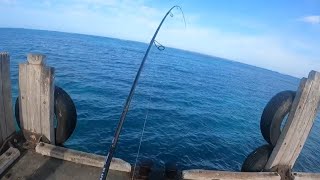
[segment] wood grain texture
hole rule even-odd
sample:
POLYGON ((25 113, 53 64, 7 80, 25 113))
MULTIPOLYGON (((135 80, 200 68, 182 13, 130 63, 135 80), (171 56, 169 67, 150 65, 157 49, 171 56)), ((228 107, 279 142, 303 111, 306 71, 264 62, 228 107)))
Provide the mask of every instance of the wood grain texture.
MULTIPOLYGON (((53 157, 55 158, 73 162, 75 163, 87 165, 97 167, 103 167, 105 162, 105 156, 98 155, 69 149, 45 143, 39 143, 36 147, 36 152, 46 156, 53 157)), ((128 163, 122 160, 117 158, 113 158, 110 167, 111 170, 115 170, 125 172, 131 172, 131 165, 128 163)))
POLYGON ((11 86, 10 69, 10 56, 7 54, 6 53, 5 58, 0 58, 2 59, 1 63, 2 63, 2 87, 3 98, 4 104, 5 120, 6 126, 7 137, 11 136, 15 131, 14 119, 13 115, 12 100, 11 86))
POLYGON ((237 172, 219 171, 203 170, 195 169, 193 170, 186 170, 182 171, 182 179, 189 180, 239 180, 280 180, 281 178, 277 173, 273 172, 237 172))
POLYGON ((29 122, 28 126, 30 131, 36 133, 40 134, 42 133, 41 129, 40 106, 40 92, 41 84, 40 86, 41 74, 41 69, 42 67, 38 65, 32 65, 28 64, 27 67, 28 78, 27 81, 27 112, 29 120, 28 122, 29 122))
POLYGON ((5 116, 4 103, 3 92, 2 83, 3 85, 2 80, 2 57, 1 55, 0 70, 0 132, 1 130, 0 135, 0 143, 1 145, 4 141, 7 135, 6 131, 5 116))
MULTIPOLYGON (((54 125, 53 121, 54 111, 54 68, 48 67, 45 64, 45 56, 36 54, 37 55, 29 54, 27 64, 19 64, 19 77, 20 117, 21 127, 29 132, 45 136, 50 142, 54 144, 55 142, 54 125)), ((31 134, 31 139, 34 138, 31 134)), ((28 139, 30 137, 25 137, 28 139)))
POLYGON ((54 108, 51 107, 54 107, 54 68, 48 67, 43 67, 41 71, 41 81, 40 100, 41 104, 40 115, 42 121, 45 120, 49 120, 49 122, 45 122, 41 123, 42 134, 46 136, 50 141, 53 145, 55 141, 54 126, 54 108))
POLYGON ((3 141, 4 141, 15 132, 15 129, 13 116, 11 88, 10 69, 10 58, 8 53, 0 53, 0 132, 1 130, 0 137, 0 145, 1 145, 3 141))
POLYGON ((27 125, 29 124, 28 119, 29 121, 28 116, 27 111, 28 113, 27 98, 27 81, 28 77, 27 68, 27 64, 19 64, 19 102, 20 126, 23 129, 27 129, 31 128, 27 125))
POLYGON ((8 150, 0 156, 0 175, 17 159, 20 155, 20 151, 18 149, 11 147, 8 150))
POLYGON ((292 108, 289 114, 287 122, 267 163, 265 169, 271 169, 271 168, 279 165, 283 166, 287 166, 290 168, 292 168, 296 160, 299 155, 308 136, 313 125, 314 120, 317 112, 320 99, 320 74, 312 70, 309 74, 308 79, 303 78, 297 91, 296 96, 293 102, 292 108))
POLYGON ((320 173, 308 173, 294 172, 293 174, 292 172, 293 178, 295 180, 319 180, 320 178, 320 173))

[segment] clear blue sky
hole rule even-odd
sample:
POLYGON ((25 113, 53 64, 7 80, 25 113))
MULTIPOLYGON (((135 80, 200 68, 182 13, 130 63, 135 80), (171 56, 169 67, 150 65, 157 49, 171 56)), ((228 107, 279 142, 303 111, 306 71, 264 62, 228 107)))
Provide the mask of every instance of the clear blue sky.
POLYGON ((136 1, 118 0, 41 0, 34 1, 27 0, 0 0, 0 27, 13 27, 52 30, 98 35, 145 42, 149 42, 151 37, 162 17, 171 6, 177 4, 183 8, 187 24, 186 29, 179 11, 174 11, 174 17, 168 20, 159 34, 158 41, 165 45, 198 52, 230 59, 292 75, 297 77, 306 76, 311 69, 320 71, 320 0, 294 0, 278 1, 274 0, 264 1, 240 0, 236 1, 194 0, 177 1, 167 0, 140 0, 136 1))

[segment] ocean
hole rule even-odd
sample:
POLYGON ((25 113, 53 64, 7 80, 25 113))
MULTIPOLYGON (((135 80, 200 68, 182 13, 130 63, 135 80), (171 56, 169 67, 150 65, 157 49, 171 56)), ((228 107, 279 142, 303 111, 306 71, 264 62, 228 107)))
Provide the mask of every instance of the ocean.
MULTIPOLYGON (((300 79, 291 76, 225 59, 167 47, 163 52, 153 46, 147 61, 135 93, 123 130, 115 156, 123 159, 133 164, 137 155, 138 147, 143 123, 146 118, 146 125, 140 152, 139 159, 151 159, 157 168, 162 168, 166 162, 176 162, 180 169, 202 168, 206 169, 239 171, 246 156, 259 146, 266 144, 261 134, 259 126, 261 114, 265 106, 272 96, 281 91, 288 90, 297 90, 300 79)), ((11 73, 13 97, 13 103, 18 95, 18 64, 26 61, 26 54, 31 53, 44 53, 47 57, 47 65, 56 68, 55 84, 67 91, 72 98, 77 108, 78 120, 76 128, 70 139, 65 143, 66 147, 82 151, 106 155, 110 146, 114 131, 121 114, 123 105, 148 44, 111 38, 58 32, 34 30, 0 28, 0 51, 8 51, 11 56, 11 73)), ((294 171, 320 172, 320 140, 319 136, 320 128, 318 117, 310 135, 294 167, 294 171)))

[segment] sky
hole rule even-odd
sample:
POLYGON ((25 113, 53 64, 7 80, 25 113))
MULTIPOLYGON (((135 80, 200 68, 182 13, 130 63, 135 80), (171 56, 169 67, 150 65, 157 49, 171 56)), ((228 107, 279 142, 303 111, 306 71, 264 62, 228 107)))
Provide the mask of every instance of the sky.
POLYGON ((0 27, 28 28, 78 33, 111 37, 148 43, 162 18, 171 6, 178 5, 182 7, 185 16, 186 27, 183 20, 182 13, 178 10, 173 10, 173 16, 167 19, 156 40, 166 46, 178 48, 224 58, 268 69, 297 77, 307 76, 310 70, 320 71, 320 0, 270 0, 266 1, 240 0, 179 0, 138 0, 134 1, 124 0, 0 0, 0 27))

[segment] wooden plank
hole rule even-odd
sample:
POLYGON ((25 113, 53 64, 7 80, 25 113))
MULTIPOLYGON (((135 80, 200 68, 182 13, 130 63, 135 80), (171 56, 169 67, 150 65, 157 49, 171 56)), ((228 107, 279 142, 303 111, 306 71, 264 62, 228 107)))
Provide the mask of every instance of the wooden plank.
POLYGON ((2 72, 1 74, 2 68, 2 62, 1 64, 2 59, 2 55, 1 54, 0 65, 0 132, 1 130, 0 135, 0 144, 1 146, 4 141, 7 135, 6 131, 5 116, 4 104, 3 100, 4 102, 2 83, 2 72))
MULTIPOLYGON (((90 166, 99 167, 103 168, 105 160, 106 157, 104 156, 93 154, 78 151, 65 148, 44 143, 38 143, 36 147, 36 152, 46 156, 53 157, 55 158, 73 162, 75 163, 87 165, 90 166)), ((115 170, 125 172, 131 172, 131 165, 128 163, 122 160, 117 158, 113 158, 110 167, 111 170, 115 170)))
POLYGON ((10 58, 9 54, 5 52, 1 52, 0 55, 0 129, 1 133, 0 141, 0 145, 2 145, 3 141, 4 141, 15 132, 14 122, 13 117, 11 89, 10 70, 10 58))
POLYGON ((314 71, 310 71, 308 79, 302 79, 300 85, 293 103, 292 108, 289 114, 287 122, 271 155, 265 168, 266 169, 271 169, 271 168, 279 165, 283 166, 287 166, 291 169, 300 153, 308 135, 311 129, 317 112, 320 99, 320 73, 314 71))
POLYGON ((42 134, 41 130, 40 105, 40 91, 41 85, 40 87, 41 75, 41 66, 39 65, 27 65, 27 72, 28 76, 27 83, 27 105, 28 113, 27 111, 28 117, 28 130, 35 133, 42 134))
POLYGON ((23 129, 29 129, 28 115, 27 114, 28 110, 27 101, 27 81, 28 77, 27 68, 27 64, 19 64, 19 101, 20 127, 23 129))
POLYGON ((320 173, 308 173, 294 172, 293 174, 292 172, 293 179, 296 180, 319 180, 320 178, 320 173))
POLYGON ((1 66, 2 72, 2 89, 4 105, 4 111, 6 128, 6 132, 7 136, 6 135, 5 139, 10 136, 15 132, 15 128, 13 115, 12 102, 11 86, 10 71, 10 58, 9 54, 5 53, 0 54, 2 55, 1 59, 2 67, 1 66))
MULTIPOLYGON (((98 180, 100 176, 102 168, 88 166, 65 161, 43 156, 37 153, 32 150, 29 150, 23 153, 18 160, 14 164, 14 165, 9 167, 2 176, 2 180, 98 180)), ((130 173, 126 172, 122 172, 110 170, 108 174, 107 180, 131 180, 130 173)))
POLYGON ((44 67, 42 68, 41 77, 41 91, 40 95, 41 101, 41 111, 40 111, 42 123, 41 124, 42 134, 46 136, 51 143, 53 144, 55 143, 54 124, 54 107, 54 95, 54 68, 48 67, 44 67))
POLYGON ((0 156, 0 175, 17 159, 20 155, 20 151, 16 148, 10 147, 7 151, 0 156))
POLYGON ((196 169, 192 170, 186 170, 182 171, 182 179, 189 180, 240 180, 280 180, 281 178, 278 173, 272 172, 237 172, 219 171, 203 170, 199 169, 196 169))
POLYGON ((293 129, 296 128, 296 124, 292 123, 293 121, 294 114, 296 114, 296 111, 301 109, 302 108, 297 108, 300 102, 301 97, 302 95, 302 91, 311 88, 308 86, 306 87, 307 80, 306 78, 302 78, 298 89, 296 93, 296 96, 293 102, 291 112, 290 110, 289 115, 286 123, 280 135, 276 145, 266 165, 265 169, 270 169, 275 166, 279 164, 280 164, 281 157, 286 153, 286 147, 287 143, 288 142, 284 142, 286 137, 287 141, 291 138, 291 137, 294 132, 290 131, 290 136, 287 135, 289 135, 288 133, 289 129, 293 129))
POLYGON ((21 115, 20 117, 23 129, 32 133, 25 137, 29 140, 34 140, 41 135, 45 136, 51 143, 55 143, 54 125, 53 121, 54 113, 54 68, 49 67, 45 66, 45 56, 38 54, 28 54, 28 64, 20 64, 19 75, 20 101, 20 105, 21 115))
POLYGON ((292 168, 301 151, 313 126, 318 110, 320 99, 320 73, 313 71, 309 74, 308 80, 312 81, 312 86, 309 92, 308 98, 303 112, 301 114, 300 119, 301 125, 302 126, 298 125, 298 131, 296 131, 296 136, 301 138, 297 141, 293 141, 297 143, 296 145, 292 144, 289 144, 292 146, 288 146, 288 148, 294 150, 292 156, 286 156, 288 157, 284 160, 289 162, 289 166, 292 168))

